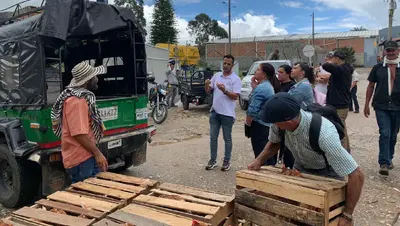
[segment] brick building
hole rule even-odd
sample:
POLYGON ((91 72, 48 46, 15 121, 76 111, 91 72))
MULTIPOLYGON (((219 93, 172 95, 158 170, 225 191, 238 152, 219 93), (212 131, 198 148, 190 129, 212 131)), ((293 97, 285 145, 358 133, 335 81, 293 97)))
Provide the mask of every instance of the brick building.
MULTIPOLYGON (((310 34, 294 34, 292 35, 255 37, 251 38, 242 38, 232 39, 232 55, 234 55, 239 63, 239 67, 244 70, 249 68, 254 61, 266 59, 270 53, 276 49, 280 49, 280 59, 289 59, 293 62, 302 61, 308 62, 310 60, 302 54, 304 46, 312 43, 310 34)), ((356 60, 355 64, 358 66, 372 67, 377 61, 378 48, 377 45, 379 38, 379 30, 371 30, 369 31, 355 31, 343 32, 321 33, 315 34, 315 46, 316 50, 315 63, 322 63, 326 53, 338 47, 350 46, 354 48, 356 60)), ((206 53, 206 61, 210 64, 219 67, 222 55, 229 53, 228 40, 224 39, 222 40, 215 40, 207 44, 206 53)))

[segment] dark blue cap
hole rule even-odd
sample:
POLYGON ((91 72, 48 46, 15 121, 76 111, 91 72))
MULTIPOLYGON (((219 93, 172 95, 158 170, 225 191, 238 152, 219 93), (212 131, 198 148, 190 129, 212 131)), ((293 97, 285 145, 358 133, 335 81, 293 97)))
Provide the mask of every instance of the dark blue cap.
POLYGON ((266 123, 273 123, 289 121, 293 119, 299 115, 301 107, 301 105, 294 97, 289 94, 284 92, 280 92, 271 97, 267 102, 259 113, 260 119, 266 123))

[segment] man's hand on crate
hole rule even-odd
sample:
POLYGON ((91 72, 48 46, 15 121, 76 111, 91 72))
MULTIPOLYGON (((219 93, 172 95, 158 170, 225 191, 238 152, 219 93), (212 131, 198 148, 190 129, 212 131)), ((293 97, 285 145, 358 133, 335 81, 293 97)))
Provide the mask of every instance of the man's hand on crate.
POLYGON ((253 162, 248 165, 248 169, 250 170, 254 170, 255 171, 260 169, 262 165, 261 161, 257 158, 253 161, 253 162))

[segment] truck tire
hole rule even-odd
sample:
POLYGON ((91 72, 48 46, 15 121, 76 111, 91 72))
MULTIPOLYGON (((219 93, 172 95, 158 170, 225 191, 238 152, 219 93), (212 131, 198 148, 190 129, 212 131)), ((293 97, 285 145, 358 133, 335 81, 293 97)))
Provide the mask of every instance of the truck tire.
POLYGON ((34 165, 35 163, 29 161, 19 160, 15 159, 11 152, 8 148, 6 144, 0 144, 0 203, 9 208, 14 208, 33 202, 38 193, 39 189, 40 181, 40 170, 39 166, 34 165))
POLYGON ((242 100, 240 96, 239 97, 239 104, 241 108, 241 109, 246 111, 248 109, 248 105, 249 105, 248 101, 242 100))
POLYGON ((182 101, 183 109, 185 110, 189 110, 189 99, 187 95, 186 94, 182 94, 182 99, 181 97, 182 101))

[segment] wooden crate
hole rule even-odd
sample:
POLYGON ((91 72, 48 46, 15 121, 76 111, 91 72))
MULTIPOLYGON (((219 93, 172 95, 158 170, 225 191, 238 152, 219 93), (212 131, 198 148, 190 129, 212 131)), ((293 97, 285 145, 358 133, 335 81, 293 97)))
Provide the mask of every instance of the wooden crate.
POLYGON ((237 217, 261 226, 264 225, 272 225, 276 226, 285 225, 297 225, 336 226, 338 217, 344 210, 345 197, 347 184, 345 181, 341 181, 328 178, 304 174, 301 177, 281 175, 281 168, 272 167, 264 167, 259 171, 254 171, 244 170, 236 172, 236 179, 237 187, 235 193, 235 213, 237 217))
POLYGON ((9 216, 0 220, 0 225, 15 226, 52 226, 50 225, 33 219, 21 218, 17 216, 9 216))
MULTIPOLYGON (((190 226, 194 225, 203 226, 207 226, 211 224, 207 223, 196 221, 188 217, 176 214, 147 206, 136 204, 131 204, 107 216, 107 218, 100 221, 92 225, 95 226, 119 226, 123 225, 142 226, 190 226), (199 224, 194 224, 195 221, 199 224)), ((225 221, 221 222, 220 226, 236 226, 235 219, 232 213, 231 216, 227 217, 225 221)))
POLYGON ((131 176, 127 176, 108 172, 101 172, 94 177, 87 179, 82 182, 80 182, 73 184, 65 190, 85 196, 98 198, 97 199, 120 203, 127 205, 135 197, 140 194, 148 193, 149 189, 156 187, 159 183, 159 182, 148 179, 139 178, 131 176))
POLYGON ((234 197, 230 196, 213 193, 203 190, 175 184, 163 183, 156 189, 151 189, 149 195, 140 195, 133 199, 133 203, 145 206, 184 217, 211 225, 219 225, 225 221, 233 212, 234 208, 234 197))

